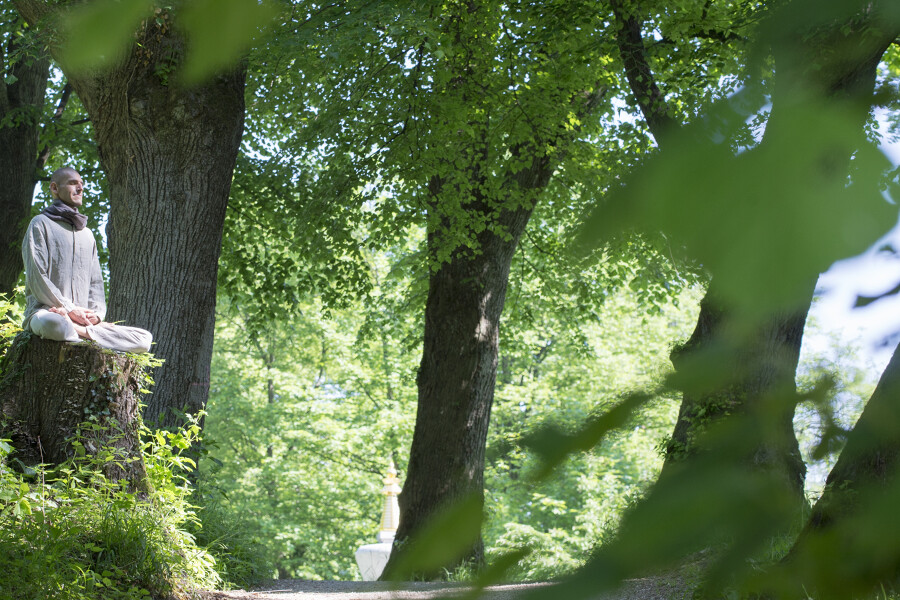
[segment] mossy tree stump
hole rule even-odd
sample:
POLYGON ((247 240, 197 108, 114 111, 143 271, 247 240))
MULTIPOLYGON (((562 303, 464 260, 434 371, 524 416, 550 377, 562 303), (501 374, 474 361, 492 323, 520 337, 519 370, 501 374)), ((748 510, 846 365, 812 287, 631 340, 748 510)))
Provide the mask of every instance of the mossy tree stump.
POLYGON ((126 479, 137 489, 146 489, 146 473, 140 449, 139 431, 141 424, 139 405, 143 368, 129 355, 105 350, 92 343, 68 343, 45 340, 24 331, 16 337, 3 361, 0 383, 0 415, 4 416, 3 436, 10 438, 15 451, 14 457, 29 467, 38 463, 61 464, 84 449, 86 456, 106 457, 102 469, 107 478, 114 481, 126 479), (80 430, 80 445, 72 442, 80 430), (107 450, 115 453, 111 458, 107 450))

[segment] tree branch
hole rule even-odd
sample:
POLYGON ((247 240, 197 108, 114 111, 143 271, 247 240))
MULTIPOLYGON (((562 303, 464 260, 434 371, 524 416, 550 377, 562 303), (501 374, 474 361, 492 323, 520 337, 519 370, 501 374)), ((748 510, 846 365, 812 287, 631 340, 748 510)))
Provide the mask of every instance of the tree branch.
POLYGON ((22 17, 31 25, 33 25, 42 19, 53 13, 55 9, 50 6, 47 1, 39 0, 13 0, 13 5, 22 17))
POLYGON ((677 123, 670 115, 664 95, 658 86, 648 62, 642 33, 643 19, 635 15, 626 15, 620 0, 612 0, 611 4, 615 18, 620 26, 617 31, 616 40, 624 65, 627 80, 647 124, 658 145, 662 145, 662 139, 677 128, 677 123))
MULTIPOLYGON (((52 118, 51 123, 58 123, 62 116, 72 92, 72 85, 67 81, 63 89, 52 118)), ((38 173, 42 171, 46 165, 50 155, 51 149, 51 145, 46 140, 38 155, 36 165, 35 172, 38 173)))

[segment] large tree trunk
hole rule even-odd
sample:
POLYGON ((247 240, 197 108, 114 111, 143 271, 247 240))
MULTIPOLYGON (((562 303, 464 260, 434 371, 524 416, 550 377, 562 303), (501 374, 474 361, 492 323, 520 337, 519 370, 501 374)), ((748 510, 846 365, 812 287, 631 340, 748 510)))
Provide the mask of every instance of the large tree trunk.
POLYGON ((878 590, 895 586, 900 574, 900 530, 896 514, 900 499, 900 347, 895 352, 827 479, 825 491, 813 509, 811 517, 785 559, 750 581, 748 588, 756 593, 751 597, 773 597, 791 599, 815 598, 831 599, 881 596, 878 590))
MULTIPOLYGON (((718 344, 734 347, 726 362, 734 376, 717 389, 698 394, 685 389, 677 423, 667 450, 665 472, 672 464, 697 450, 696 441, 710 424, 725 415, 758 409, 761 401, 790 397, 785 392, 793 389, 803 330, 817 275, 809 272, 807 283, 809 300, 760 320, 752 334, 729 340, 729 330, 745 318, 717 301, 715 277, 703 302, 695 331, 685 347, 674 352, 672 358, 675 368, 680 371, 688 358, 708 352, 718 344)), ((864 20, 842 29, 843 22, 785 40, 777 40, 774 105, 762 144, 779 135, 783 128, 790 127, 799 102, 819 101, 840 109, 858 124, 858 131, 862 133, 873 93, 877 66, 881 56, 897 33, 873 30, 870 22, 864 20)), ((805 469, 793 429, 794 406, 787 399, 776 406, 762 410, 776 410, 771 431, 763 433, 762 441, 750 459, 753 464, 779 473, 802 501, 804 494, 805 469)), ((821 177, 830 179, 834 186, 844 186, 851 155, 849 148, 844 155, 823 154, 821 177)))
MULTIPOLYGON (((13 122, 18 124, 0 128, 0 166, 3 183, 0 187, 0 215, 3 225, 0 229, 0 293, 10 297, 23 268, 21 253, 21 243, 28 223, 36 179, 36 165, 38 154, 39 133, 45 92, 49 74, 49 60, 44 57, 28 60, 21 60, 9 69, 9 74, 16 78, 15 82, 7 84, 0 77, 0 122, 14 113, 18 114, 13 122)), ((4 53, 8 56, 14 49, 15 39, 11 36, 7 47, 0 46, 0 66, 5 66, 4 53)))
MULTIPOLYGON (((484 454, 494 392, 499 348, 499 323, 505 300, 511 261, 518 242, 532 211, 529 207, 505 212, 499 222, 511 236, 508 240, 490 231, 479 235, 479 253, 474 258, 458 254, 431 274, 426 305, 423 354, 418 376, 418 409, 406 481, 399 499, 401 514, 392 559, 395 563, 405 542, 422 528, 437 512, 470 495, 475 495, 483 505, 484 454)), ((460 560, 480 566, 484 561, 483 544, 480 538, 460 560)), ((429 234, 429 246, 433 246, 435 235, 429 234)), ((437 573, 422 573, 430 577, 437 573)))
MULTIPOLYGON (((665 473, 675 464, 702 450, 702 434, 712 424, 725 417, 761 409, 759 402, 767 397, 775 402, 765 404, 764 410, 775 411, 764 421, 772 425, 772 431, 762 432, 758 443, 750 455, 744 457, 748 466, 771 472, 790 489, 799 500, 803 499, 806 470, 793 427, 795 378, 809 303, 795 310, 773 315, 753 328, 750 334, 738 340, 729 339, 727 333, 732 315, 716 302, 714 278, 701 304, 697 325, 691 337, 685 345, 672 352, 671 359, 678 372, 689 370, 696 374, 697 364, 691 361, 702 353, 710 353, 706 358, 716 361, 715 370, 729 373, 727 380, 711 389, 684 388, 677 421, 666 447, 665 473)), ((811 303, 813 283, 809 295, 811 303)))
MULTIPOLYGON (((727 415, 741 412, 755 405, 755 401, 778 390, 793 388, 805 320, 809 307, 809 302, 794 312, 776 316, 761 325, 735 349, 724 369, 736 376, 714 390, 696 391, 685 389, 676 424, 666 448, 666 467, 699 451, 698 442, 705 427, 727 415)), ((648 126, 658 145, 665 152, 679 125, 672 117, 664 95, 655 81, 642 36, 643 20, 635 6, 627 6, 623 0, 615 0, 610 4, 619 25, 616 41, 627 79, 648 126)), ((784 405, 775 420, 775 430, 746 460, 751 465, 773 471, 802 499, 805 469, 793 429, 794 405, 784 405)), ((675 369, 683 372, 696 356, 701 355, 716 345, 730 345, 724 337, 733 315, 717 300, 713 281, 702 302, 697 324, 689 341, 671 354, 675 369)))
MULTIPOLYGON (((161 18, 145 20, 137 34, 137 42, 118 65, 109 70, 92 74, 66 73, 92 120, 101 160, 111 185, 110 216, 107 230, 110 254, 109 320, 119 320, 152 331, 156 344, 153 351, 166 362, 155 374, 156 387, 144 411, 147 423, 168 426, 178 423, 177 411, 197 412, 205 407, 208 396, 213 335, 217 269, 226 206, 243 128, 245 65, 194 87, 184 88, 167 76, 184 55, 185 43, 175 26, 161 18)), ((39 0, 15 0, 14 5, 32 23, 57 8, 39 0)))
POLYGON ((104 454, 102 469, 108 480, 128 479, 136 489, 146 489, 146 474, 140 448, 139 432, 141 423, 139 407, 143 368, 125 354, 106 351, 91 343, 75 344, 44 340, 24 331, 14 340, 3 361, 0 385, 0 415, 5 419, 3 435, 9 437, 15 450, 14 457, 27 466, 43 463, 58 465, 78 454, 88 458, 104 454), (112 459, 104 455, 111 450, 112 459))
MULTIPOLYGON (((506 183, 509 195, 522 198, 522 205, 514 209, 502 209, 483 199, 474 200, 466 208, 473 214, 496 214, 496 225, 477 235, 478 251, 473 253, 457 252, 430 275, 425 311, 423 355, 417 379, 418 393, 417 415, 405 485, 399 499, 401 514, 392 554, 382 577, 411 576, 394 570, 404 561, 408 544, 437 514, 464 499, 475 498, 479 507, 484 507, 483 479, 485 449, 496 380, 499 350, 499 328, 513 255, 533 211, 537 194, 548 185, 564 147, 553 156, 542 154, 542 144, 523 144, 511 150, 514 157, 532 156, 529 167, 509 174, 506 183)), ((471 547, 452 564, 435 565, 436 571, 414 573, 418 576, 435 577, 442 571, 465 563, 478 568, 484 565, 483 543, 479 534, 471 547)), ((580 115, 590 114, 596 107, 606 90, 599 90, 582 100, 580 115)), ((441 230, 430 230, 428 237, 428 249, 434 253, 440 248, 441 230)), ((432 180, 431 192, 437 198, 442 193, 440 181, 432 180)), ((561 133, 557 142, 564 142, 569 134, 561 133)))

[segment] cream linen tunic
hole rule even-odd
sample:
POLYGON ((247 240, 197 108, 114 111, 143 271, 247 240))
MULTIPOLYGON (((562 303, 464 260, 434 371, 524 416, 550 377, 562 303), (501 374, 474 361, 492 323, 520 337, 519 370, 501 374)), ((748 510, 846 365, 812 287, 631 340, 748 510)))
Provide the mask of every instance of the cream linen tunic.
POLYGON ((63 307, 67 312, 79 307, 93 310, 102 321, 105 317, 106 309, 103 280, 94 235, 87 227, 77 232, 69 222, 58 222, 40 213, 30 221, 23 243, 22 252, 26 278, 25 290, 26 296, 26 307, 23 329, 28 330, 31 318, 37 310, 53 307, 63 307))

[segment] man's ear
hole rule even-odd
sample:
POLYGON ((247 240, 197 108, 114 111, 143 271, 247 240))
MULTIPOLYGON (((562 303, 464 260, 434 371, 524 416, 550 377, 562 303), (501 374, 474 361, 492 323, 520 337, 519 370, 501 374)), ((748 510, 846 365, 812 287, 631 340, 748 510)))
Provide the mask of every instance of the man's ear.
POLYGON ((58 186, 55 182, 51 181, 49 185, 50 192, 52 196, 56 196, 58 193, 58 186))

